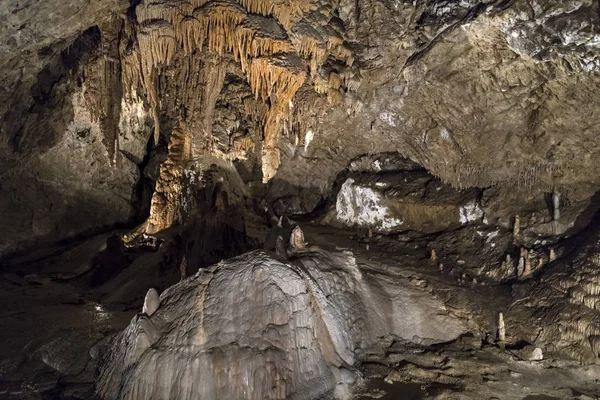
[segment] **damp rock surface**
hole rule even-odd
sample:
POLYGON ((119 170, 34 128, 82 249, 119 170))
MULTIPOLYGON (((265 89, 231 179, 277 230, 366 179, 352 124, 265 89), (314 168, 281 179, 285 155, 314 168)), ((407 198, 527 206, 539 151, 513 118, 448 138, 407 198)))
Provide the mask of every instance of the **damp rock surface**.
POLYGON ((0 398, 199 398, 310 399, 360 396, 452 398, 599 398, 597 363, 600 355, 599 223, 600 197, 600 57, 600 4, 592 0, 389 1, 319 0, 117 0, 63 1, 0 0, 0 328, 0 398))

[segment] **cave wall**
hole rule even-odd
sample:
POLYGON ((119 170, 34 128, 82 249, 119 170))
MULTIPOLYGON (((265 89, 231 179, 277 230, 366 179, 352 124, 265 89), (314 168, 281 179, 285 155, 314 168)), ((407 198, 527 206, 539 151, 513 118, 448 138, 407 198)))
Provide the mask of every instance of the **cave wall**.
POLYGON ((85 6, 76 2, 64 4, 7 1, 0 6, 0 17, 3 21, 0 42, 4 54, 0 59, 4 89, 0 94, 0 137, 0 171, 1 179, 0 221, 4 234, 0 242, 0 257, 31 246, 53 243, 130 221, 136 214, 136 187, 139 176, 138 166, 145 156, 147 143, 152 124, 147 118, 143 99, 121 108, 120 63, 118 57, 118 36, 122 23, 117 14, 126 4, 97 1, 85 6))
POLYGON ((523 202, 535 192, 539 197, 556 185, 577 193, 576 185, 592 185, 582 197, 575 195, 574 202, 590 197, 598 187, 598 164, 594 161, 599 149, 596 105, 600 95, 598 88, 598 4, 593 2, 547 2, 525 1, 497 2, 398 2, 376 1, 372 2, 341 2, 339 15, 345 22, 357 62, 359 81, 350 80, 342 103, 334 108, 310 98, 295 114, 306 121, 298 136, 303 140, 310 129, 311 144, 295 147, 292 139, 284 145, 286 159, 271 185, 270 200, 309 191, 312 200, 302 198, 303 208, 311 210, 320 198, 313 193, 327 194, 340 170, 347 168, 351 160, 363 154, 396 151, 426 167, 431 173, 458 188, 498 186, 520 191, 523 202))

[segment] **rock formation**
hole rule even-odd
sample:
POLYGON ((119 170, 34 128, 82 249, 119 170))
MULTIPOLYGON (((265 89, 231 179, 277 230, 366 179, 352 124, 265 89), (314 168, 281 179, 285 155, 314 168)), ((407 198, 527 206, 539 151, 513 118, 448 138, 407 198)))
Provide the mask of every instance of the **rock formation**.
POLYGON ((162 296, 160 308, 148 318, 135 317, 127 329, 106 344, 108 350, 102 357, 98 389, 105 399, 210 399, 243 398, 254 399, 323 398, 349 399, 349 388, 357 379, 358 352, 373 351, 382 341, 405 339, 427 344, 452 340, 466 330, 462 322, 448 314, 440 302, 427 296, 425 291, 402 281, 387 281, 360 271, 351 253, 330 253, 315 248, 287 264, 278 261, 259 250, 218 264, 168 289, 162 296), (386 315, 386 309, 401 309, 395 316, 386 315))
POLYGON ((145 297, 142 312, 143 313, 149 316, 153 315, 160 305, 160 300, 157 290, 151 287, 148 291, 145 297))

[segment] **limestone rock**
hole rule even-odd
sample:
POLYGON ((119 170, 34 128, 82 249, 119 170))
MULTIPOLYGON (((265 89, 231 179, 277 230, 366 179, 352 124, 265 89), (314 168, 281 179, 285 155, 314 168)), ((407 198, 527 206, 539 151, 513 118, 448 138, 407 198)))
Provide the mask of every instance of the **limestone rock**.
POLYGON ((290 235, 289 242, 289 248, 288 253, 296 253, 300 252, 305 251, 307 247, 305 241, 304 234, 300 226, 296 226, 292 231, 290 235))
POLYGON ((401 230, 417 230, 427 232, 434 232, 461 225, 483 221, 483 211, 478 204, 475 191, 458 191, 436 179, 422 169, 397 171, 393 174, 387 173, 372 173, 352 174, 344 179, 335 200, 335 207, 331 209, 324 221, 334 225, 352 227, 368 228, 378 232, 391 232, 401 230))
POLYGON ((598 226, 594 226, 581 240, 575 253, 564 258, 560 258, 551 263, 539 285, 535 287, 529 297, 528 306, 535 309, 546 304, 551 304, 553 311, 544 316, 540 321, 540 333, 535 343, 546 347, 546 353, 570 358, 585 363, 595 363, 598 358, 598 343, 597 338, 600 333, 597 322, 599 317, 597 304, 600 304, 600 288, 598 282, 600 259, 599 245, 600 241, 600 231, 598 226), (556 287, 561 289, 560 295, 556 293, 556 287))
POLYGON ((519 353, 520 357, 524 360, 529 361, 539 361, 543 360, 543 352, 541 348, 533 346, 526 346, 526 347, 522 349, 519 353))
POLYGON ((348 398, 351 384, 356 380, 356 373, 352 370, 357 361, 356 350, 376 345, 378 338, 388 335, 424 343, 432 343, 452 340, 466 330, 460 321, 444 313, 442 303, 406 282, 382 279, 377 275, 363 275, 350 253, 327 253, 320 250, 304 254, 291 263, 281 263, 260 250, 218 264, 169 288, 163 293, 161 306, 145 323, 135 317, 127 329, 112 339, 101 361, 97 388, 105 399, 226 399, 230 398, 267 399, 312 399, 321 397, 348 398))
POLYGON ((158 293, 155 288, 150 288, 147 293, 145 297, 143 306, 142 313, 149 315, 147 316, 152 316, 160 306, 160 299, 158 293))
POLYGON ((41 347, 39 351, 43 362, 50 367, 63 374, 76 374, 82 371, 85 367, 89 359, 88 350, 92 344, 102 338, 102 335, 97 332, 80 332, 76 331, 72 332, 62 332, 58 337, 57 337, 41 347))

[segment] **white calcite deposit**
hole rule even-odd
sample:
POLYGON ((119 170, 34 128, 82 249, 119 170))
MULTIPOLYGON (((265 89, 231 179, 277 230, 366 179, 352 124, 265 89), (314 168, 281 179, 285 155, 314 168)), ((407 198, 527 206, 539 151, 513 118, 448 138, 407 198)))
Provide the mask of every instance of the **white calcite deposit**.
POLYGON ((379 228, 383 231, 390 230, 403 224, 402 220, 392 217, 386 206, 382 194, 368 187, 354 184, 354 179, 348 178, 342 186, 338 194, 336 202, 336 207, 337 219, 349 226, 375 226, 379 228))
POLYGON ((356 371, 362 350, 371 349, 382 340, 405 339, 421 343, 432 343, 452 340, 466 330, 456 317, 449 316, 441 302, 424 290, 401 278, 361 272, 351 252, 329 253, 312 247, 289 264, 278 261, 263 251, 255 251, 220 263, 185 280, 163 292, 160 306, 150 318, 142 314, 135 317, 124 331, 104 344, 96 389, 104 399, 200 399, 204 400, 249 399, 347 399, 359 375, 356 371))

